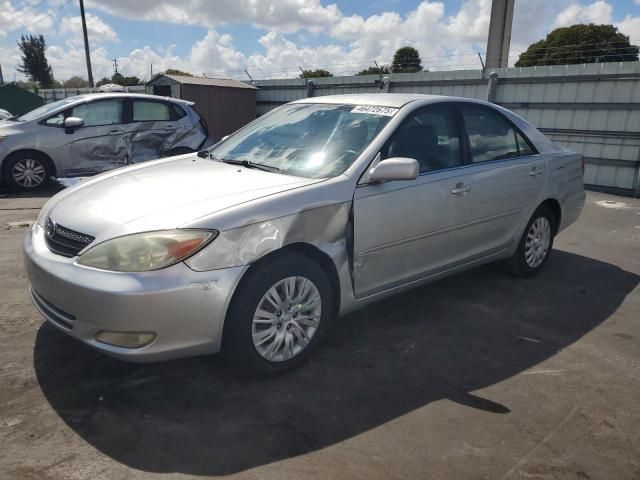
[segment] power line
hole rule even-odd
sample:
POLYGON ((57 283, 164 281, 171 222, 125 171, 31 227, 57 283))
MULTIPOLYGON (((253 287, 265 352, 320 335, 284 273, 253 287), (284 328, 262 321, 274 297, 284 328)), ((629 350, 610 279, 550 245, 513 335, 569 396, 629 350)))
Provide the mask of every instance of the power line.
POLYGON ((64 8, 74 0, 68 0, 60 6, 54 9, 47 12, 41 12, 44 14, 38 18, 34 21, 21 27, 19 27, 8 30, 10 32, 16 30, 20 28, 28 29, 35 24, 38 23, 48 17, 54 19, 52 15, 56 13, 64 8))

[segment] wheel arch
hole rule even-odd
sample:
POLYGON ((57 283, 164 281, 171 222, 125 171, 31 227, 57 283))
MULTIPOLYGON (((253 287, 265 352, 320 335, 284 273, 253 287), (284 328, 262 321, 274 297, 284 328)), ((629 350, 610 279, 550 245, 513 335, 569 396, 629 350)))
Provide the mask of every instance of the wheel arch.
POLYGON ((562 216, 562 209, 560 203, 557 199, 553 198, 548 198, 539 204, 538 208, 545 206, 551 210, 555 217, 555 223, 553 227, 553 232, 555 236, 558 232, 561 224, 562 216))
POLYGON ((333 261, 329 255, 316 246, 305 242, 295 242, 284 246, 276 250, 270 252, 253 262, 244 272, 234 288, 231 298, 228 303, 226 310, 224 323, 222 331, 222 342, 224 342, 224 330, 227 324, 227 316, 231 310, 233 304, 240 292, 245 281, 251 273, 257 268, 268 263, 273 260, 291 253, 298 253, 308 258, 318 264, 325 272, 328 276, 332 291, 334 303, 332 313, 334 317, 338 315, 340 311, 340 304, 341 296, 339 276, 337 269, 333 261))

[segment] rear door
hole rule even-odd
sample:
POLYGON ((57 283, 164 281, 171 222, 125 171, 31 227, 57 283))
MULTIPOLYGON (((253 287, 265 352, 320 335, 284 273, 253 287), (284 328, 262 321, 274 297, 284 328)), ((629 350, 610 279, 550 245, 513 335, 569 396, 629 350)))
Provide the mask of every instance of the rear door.
POLYGON ((532 208, 537 204, 547 177, 547 168, 544 156, 537 153, 532 145, 518 129, 504 116, 493 108, 476 104, 464 104, 459 106, 459 114, 466 136, 468 155, 468 191, 464 197, 466 222, 463 250, 467 259, 473 259, 499 253, 507 248, 513 241, 517 241, 518 228, 530 217, 532 208))
POLYGON ((159 158, 164 153, 170 150, 176 144, 176 140, 183 135, 184 129, 179 120, 179 114, 174 108, 172 103, 159 100, 152 100, 133 98, 131 102, 131 117, 126 127, 130 143, 129 163, 136 163, 159 158))
POLYGON ((127 159, 127 149, 123 126, 124 100, 119 98, 111 98, 92 101, 75 106, 64 113, 64 117, 71 116, 81 118, 84 122, 83 127, 72 129, 61 128, 61 134, 65 135, 65 145, 61 150, 67 158, 66 169, 69 175, 76 175, 97 173, 126 165, 127 159))

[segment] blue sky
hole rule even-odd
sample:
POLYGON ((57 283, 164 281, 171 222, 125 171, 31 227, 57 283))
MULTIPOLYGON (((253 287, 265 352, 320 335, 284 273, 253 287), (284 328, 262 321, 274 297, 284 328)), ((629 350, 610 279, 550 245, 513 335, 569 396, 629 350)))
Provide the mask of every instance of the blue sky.
MULTIPOLYGON (((477 68, 477 51, 483 52, 487 35, 491 0, 452 0, 430 1, 402 0, 364 0, 327 2, 319 0, 213 0, 86 0, 94 76, 99 78, 113 73, 111 58, 118 58, 121 73, 148 78, 151 63, 156 71, 172 67, 209 75, 243 77, 245 68, 257 78, 296 76, 297 65, 307 68, 324 67, 337 74, 352 74, 374 62, 388 63, 397 47, 407 44, 415 46, 421 52, 424 66, 432 69, 477 68)), ((6 78, 12 79, 17 61, 16 39, 23 33, 43 33, 49 45, 48 56, 56 78, 62 80, 76 74, 86 77, 77 0, 0 0, 0 60, 6 78)), ((511 50, 511 63, 527 45, 543 37, 554 27, 587 22, 615 24, 636 43, 640 45, 640 0, 516 0, 511 50)))

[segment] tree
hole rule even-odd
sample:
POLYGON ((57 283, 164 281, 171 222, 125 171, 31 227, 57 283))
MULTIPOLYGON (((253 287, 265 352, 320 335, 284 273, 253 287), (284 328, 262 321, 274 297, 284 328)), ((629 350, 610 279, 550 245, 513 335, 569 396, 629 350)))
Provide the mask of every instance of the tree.
POLYGON ((169 75, 184 76, 193 77, 194 75, 188 72, 183 71, 176 69, 171 69, 171 68, 164 71, 164 74, 169 75))
POLYGON ((551 65, 593 63, 631 61, 638 61, 639 48, 630 44, 629 37, 619 32, 614 25, 577 24, 569 27, 558 28, 549 33, 546 38, 532 44, 520 55, 515 67, 521 67, 551 65))
POLYGON ((96 83, 96 87, 99 87, 103 85, 111 83, 111 81, 109 78, 105 77, 104 77, 96 83))
POLYGON ((73 76, 67 80, 63 82, 62 86, 65 88, 83 88, 88 87, 88 81, 78 76, 73 76))
POLYGON ((111 78, 110 84, 111 83, 124 86, 125 86, 125 78, 122 74, 118 73, 114 73, 114 74, 111 78))
POLYGON ((50 88, 54 80, 51 67, 49 65, 45 55, 46 45, 43 35, 36 36, 30 35, 26 36, 22 35, 20 39, 17 43, 21 53, 21 61, 16 70, 26 75, 32 81, 38 82, 42 88, 50 88))
POLYGON ((298 78, 312 78, 329 77, 333 77, 332 73, 326 70, 322 69, 317 69, 313 70, 305 70, 300 74, 298 78))
POLYGON ((417 49, 409 46, 405 46, 400 48, 395 52, 391 68, 392 73, 407 73, 418 72, 422 70, 421 58, 417 49))
POLYGON ((387 74, 391 73, 390 67, 385 65, 380 65, 382 66, 372 66, 357 73, 356 74, 356 75, 360 75, 387 74))
POLYGON ((125 76, 124 79, 124 84, 128 86, 137 85, 141 82, 139 78, 135 76, 125 76))

